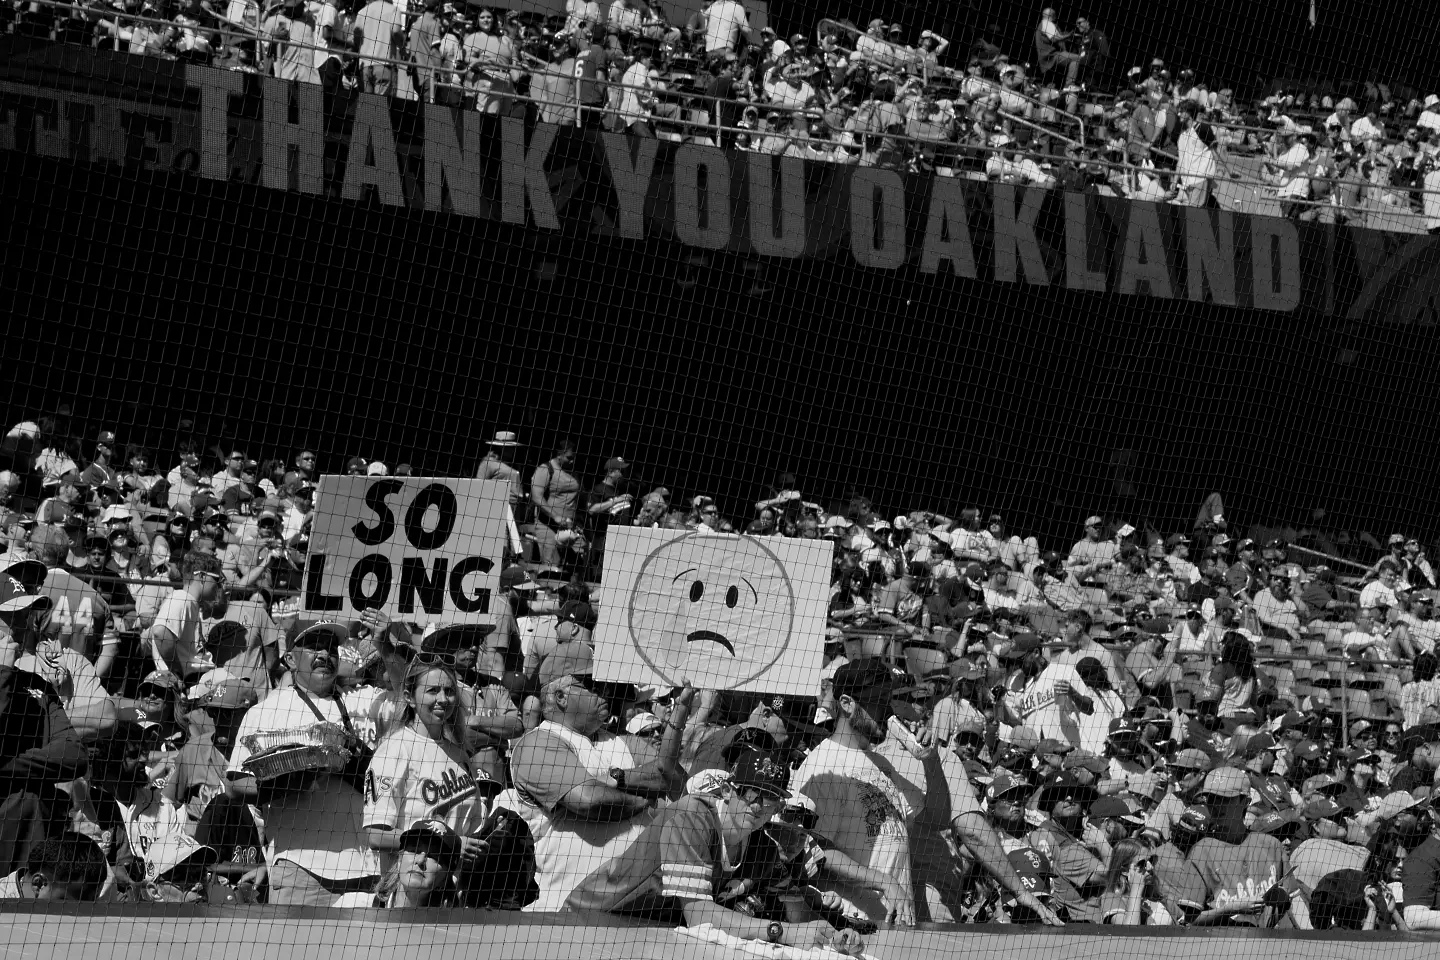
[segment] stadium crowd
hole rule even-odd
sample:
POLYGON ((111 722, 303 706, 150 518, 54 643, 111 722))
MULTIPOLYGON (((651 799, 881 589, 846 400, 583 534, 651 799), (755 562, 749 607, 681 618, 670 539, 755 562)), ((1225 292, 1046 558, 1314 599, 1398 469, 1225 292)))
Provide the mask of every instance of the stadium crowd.
POLYGON ((1440 227, 1440 97, 1373 78, 1343 88, 1279 83, 1244 100, 1230 84, 1154 61, 1125 70, 1113 62, 1105 32, 1082 15, 1064 29, 1053 7, 1042 10, 1029 50, 1003 51, 993 24, 964 47, 926 28, 915 35, 901 23, 821 21, 812 37, 753 28, 741 0, 716 0, 683 23, 669 23, 642 0, 567 0, 565 16, 544 17, 447 0, 369 0, 286 0, 263 8, 256 0, 183 0, 57 3, 52 0, 11 0, 3 8, 9 33, 323 84, 334 111, 355 89, 561 124, 577 124, 836 163, 877 165, 1202 206, 1212 203, 1216 181, 1236 181, 1279 203, 1284 215, 1327 222, 1358 220, 1369 210, 1405 212, 1440 227))
MULTIPOLYGON (((660 922, 713 925, 737 937, 849 949, 880 924, 926 921, 1278 927, 1305 929, 1440 929, 1440 718, 1434 570, 1419 540, 1395 533, 1377 561, 1342 578, 1309 547, 1232 532, 1215 497, 1188 531, 1163 534, 1116 517, 1089 516, 1069 549, 1052 550, 1010 531, 1002 514, 966 506, 955 518, 920 509, 885 519, 864 496, 823 509, 786 473, 739 518, 724 519, 714 498, 632 483, 632 464, 612 456, 587 490, 570 441, 528 457, 514 432, 495 432, 475 476, 507 482, 524 549, 506 558, 494 627, 405 624, 373 609, 354 622, 303 619, 294 600, 313 522, 316 450, 258 462, 247 448, 180 444, 170 467, 103 428, 78 442, 45 420, 19 423, 0 446, 6 551, 0 557, 0 897, 82 901, 252 903, 369 907, 470 905, 547 911, 606 910, 660 922), (803 696, 650 688, 595 679, 593 641, 607 533, 617 524, 829 540, 834 557, 823 666, 803 696), (332 731, 346 747, 298 767, 267 749, 279 731, 332 731)), ((346 474, 407 476, 410 467, 350 457, 346 474)))

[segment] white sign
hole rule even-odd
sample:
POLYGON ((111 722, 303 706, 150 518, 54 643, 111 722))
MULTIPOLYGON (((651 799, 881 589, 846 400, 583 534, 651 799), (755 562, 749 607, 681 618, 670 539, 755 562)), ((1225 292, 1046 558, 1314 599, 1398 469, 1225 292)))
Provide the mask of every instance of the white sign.
POLYGON ((393 619, 421 624, 442 623, 494 624, 491 600, 497 590, 508 531, 508 483, 496 480, 403 477, 323 476, 318 485, 302 603, 302 611, 327 619, 352 619, 368 608, 379 608, 393 619))
POLYGON ((833 547, 826 541, 611 526, 607 534, 600 615, 596 633, 595 675, 598 679, 676 687, 686 680, 700 688, 771 692, 807 696, 816 694, 821 671, 833 547))

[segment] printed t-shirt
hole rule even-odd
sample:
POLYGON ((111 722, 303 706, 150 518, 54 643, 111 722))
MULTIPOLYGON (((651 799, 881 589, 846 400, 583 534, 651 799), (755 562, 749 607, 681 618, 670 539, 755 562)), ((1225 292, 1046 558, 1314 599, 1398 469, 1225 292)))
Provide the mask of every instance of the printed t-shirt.
MULTIPOLYGON (((790 790, 803 793, 815 803, 818 819, 815 831, 831 840, 837 848, 861 864, 892 877, 906 890, 911 889, 910 824, 916 812, 899 785, 901 778, 890 761, 872 751, 858 750, 827 739, 813 750, 792 777, 790 790)), ((877 922, 885 922, 885 909, 876 892, 837 882, 832 884, 835 890, 877 922)))

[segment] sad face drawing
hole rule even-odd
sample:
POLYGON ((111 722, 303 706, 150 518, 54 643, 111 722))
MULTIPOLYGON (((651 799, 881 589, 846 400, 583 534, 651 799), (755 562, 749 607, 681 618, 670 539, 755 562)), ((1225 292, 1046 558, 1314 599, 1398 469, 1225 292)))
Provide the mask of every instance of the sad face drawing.
POLYGON ((684 679, 701 688, 736 689, 764 675, 780 658, 791 642, 796 612, 796 594, 782 562, 759 540, 745 536, 691 533, 671 541, 651 552, 641 566, 628 603, 629 636, 641 658, 669 682, 677 685, 684 679))

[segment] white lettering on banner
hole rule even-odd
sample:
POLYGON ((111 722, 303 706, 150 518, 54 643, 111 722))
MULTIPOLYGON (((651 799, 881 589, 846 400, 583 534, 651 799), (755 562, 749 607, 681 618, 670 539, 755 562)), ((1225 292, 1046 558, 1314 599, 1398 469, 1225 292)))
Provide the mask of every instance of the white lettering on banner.
POLYGON ((483 177, 479 117, 472 111, 457 110, 438 104, 426 104, 424 123, 425 149, 425 207, 431 210, 443 210, 442 185, 452 213, 467 217, 480 217, 482 213, 482 181, 483 177))
MULTIPOLYGON (((361 199, 365 186, 374 186, 383 205, 404 206, 404 198, 400 182, 394 136, 389 113, 389 99, 378 94, 360 93, 356 99, 353 121, 353 131, 342 194, 347 199, 361 199)), ((313 84, 296 84, 314 90, 319 88, 313 84)))
POLYGON ((1087 236, 1087 205, 1085 195, 1073 192, 1065 192, 1066 283, 1068 288, 1101 292, 1106 291, 1106 272, 1102 270, 1091 270, 1088 265, 1089 251, 1087 236))
MULTIPOLYGON (((290 188, 291 151, 294 150, 297 187, 300 193, 319 194, 323 191, 324 138, 323 133, 323 91, 317 85, 291 82, 272 77, 263 77, 263 153, 262 184, 268 188, 284 190, 290 188), (298 123, 291 123, 289 119, 292 96, 296 106, 298 123)), ((352 151, 351 166, 355 165, 356 159, 352 151)))
MULTIPOLYGON (((983 212, 988 189, 994 255, 987 280, 1045 285, 1062 282, 1070 289, 1175 298, 1180 283, 1188 300, 1293 312, 1302 300, 1299 228, 1285 219, 1248 214, 1249 252, 1235 238, 1245 227, 1231 211, 1125 203, 1127 226, 1118 243, 1089 223, 1095 199, 1068 191, 1062 196, 1064 249, 1051 278, 1037 230, 1050 190, 1002 183, 986 184, 932 177, 919 250, 907 245, 905 180, 893 169, 837 168, 834 183, 849 179, 848 197, 821 195, 819 215, 847 217, 852 257, 861 266, 892 271, 913 260, 922 274, 978 278, 966 200, 983 212), (1165 249, 1166 216, 1172 220, 1183 254, 1165 249), (1170 275, 1170 256, 1185 278, 1170 275)), ((32 150, 41 155, 197 173, 209 179, 240 179, 313 195, 323 193, 325 141, 322 88, 263 78, 263 119, 228 116, 229 99, 245 89, 238 73, 191 66, 185 76, 199 91, 199 109, 53 90, 0 81, 0 149, 32 150), (41 123, 17 121, 24 110, 43 115, 41 123)), ((673 193, 655 181, 660 142, 607 132, 598 135, 618 206, 618 235, 641 240, 650 201, 681 243, 706 249, 750 249, 761 256, 803 257, 809 238, 806 166, 796 159, 726 152, 712 146, 682 144, 672 157, 673 193), (734 176, 745 177, 749 217, 737 220, 732 204, 734 176)), ((358 199, 370 186, 391 207, 407 203, 396 149, 423 153, 423 206, 469 217, 499 216, 506 222, 559 230, 556 200, 544 167, 562 127, 535 125, 527 145, 525 123, 512 117, 499 119, 498 210, 487 201, 481 118, 466 111, 426 104, 423 142, 398 144, 386 99, 362 93, 356 103, 342 196, 358 199)))
POLYGON ((935 177, 931 180, 932 188, 919 270, 928 274, 937 273, 941 263, 949 263, 952 271, 958 276, 971 279, 977 278, 972 242, 968 226, 968 211, 961 182, 953 178, 935 177))
POLYGON ((749 190, 750 238, 754 252, 760 255, 793 258, 803 256, 806 246, 805 190, 803 163, 798 157, 781 156, 778 162, 779 183, 777 188, 774 182, 774 159, 771 154, 749 153, 747 174, 749 190), (775 209, 778 194, 778 219, 775 209))
POLYGON ((527 197, 535 225, 543 229, 558 230, 560 226, 544 167, 558 128, 548 124, 535 124, 528 149, 525 144, 525 123, 511 116, 501 119, 502 146, 501 181, 502 219, 507 222, 521 224, 525 223, 525 209, 527 197))
POLYGON ((354 616, 368 608, 379 608, 395 619, 419 623, 494 623, 489 600, 498 586, 503 549, 507 541, 508 485, 503 481, 424 478, 324 476, 318 487, 302 610, 326 618, 354 616))
POLYGON ((723 249, 729 241, 731 232, 730 200, 731 192, 731 178, 728 159, 723 151, 716 147, 686 143, 675 152, 674 163, 675 230, 682 243, 706 249, 723 249), (700 169, 705 169, 703 207, 700 191, 700 169))
POLYGON ((1013 283, 1017 280, 1016 261, 1017 255, 1023 267, 1027 283, 1048 286, 1049 281, 1034 228, 1047 191, 1032 187, 1025 189, 1021 208, 1017 212, 1015 204, 1015 185, 1001 182, 992 185, 994 232, 995 281, 1013 283))
POLYGON ((1140 284, 1146 284, 1150 295, 1166 299, 1173 299, 1173 291, 1156 204, 1148 202, 1132 202, 1127 205, 1128 215, 1126 233, 1121 258, 1121 270, 1116 286, 1117 292, 1124 294, 1139 292, 1140 284))
POLYGON ((1251 217, 1251 245, 1253 288, 1252 294, 1256 308, 1280 311, 1292 311, 1298 306, 1300 298, 1299 240, 1297 227, 1288 220, 1276 218, 1251 217))
POLYGON ((1189 300, 1200 302, 1204 300, 1204 285, 1208 283, 1211 298, 1217 303, 1232 306, 1236 305, 1234 260, 1234 216, 1230 211, 1220 210, 1215 211, 1215 229, 1211 229, 1211 214, 1209 210, 1195 207, 1186 207, 1186 245, 1189 300))
POLYGON ((619 229, 622 238, 643 239, 645 234, 645 203, 649 189, 655 160, 658 154, 658 141, 652 138, 632 137, 619 133, 606 131, 602 134, 607 166, 618 201, 619 229))
POLYGON ((881 269, 897 269, 906 259, 904 199, 904 182, 896 171, 872 167, 854 169, 851 180, 849 201, 850 213, 851 252, 856 262, 863 266, 881 269))
POLYGON ((228 145, 228 96, 244 92, 241 74, 232 71, 196 66, 186 77, 201 88, 200 140, 200 173, 203 178, 225 181, 229 176, 228 145))

